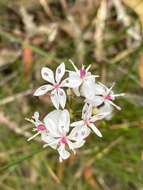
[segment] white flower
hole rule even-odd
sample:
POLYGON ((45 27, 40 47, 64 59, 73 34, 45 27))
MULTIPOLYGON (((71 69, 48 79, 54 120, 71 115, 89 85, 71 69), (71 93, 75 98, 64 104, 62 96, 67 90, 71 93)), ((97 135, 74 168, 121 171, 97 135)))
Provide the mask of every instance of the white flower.
POLYGON ((74 121, 71 125, 71 127, 75 127, 74 130, 76 130, 77 133, 81 133, 80 130, 82 130, 83 127, 85 131, 86 136, 85 134, 85 137, 87 137, 90 132, 90 128, 91 129, 98 135, 96 136, 102 137, 102 134, 101 133, 95 125, 94 123, 98 120, 100 120, 106 117, 109 113, 107 112, 99 113, 93 116, 92 115, 92 105, 86 103, 83 108, 82 113, 82 120, 75 122, 74 121))
POLYGON ((29 121, 35 125, 33 129, 33 131, 34 131, 38 132, 27 140, 28 141, 30 141, 31 140, 40 134, 43 134, 47 133, 47 130, 44 124, 44 123, 39 120, 39 113, 37 112, 36 111, 32 117, 33 119, 24 118, 28 121, 29 121))
POLYGON ((64 87, 74 88, 77 87, 79 85, 75 79, 74 78, 69 80, 69 78, 67 78, 62 81, 61 80, 63 77, 65 73, 65 65, 66 64, 62 63, 57 67, 56 71, 55 78, 54 80, 54 74, 52 70, 46 67, 43 67, 41 71, 42 78, 50 83, 51 84, 47 84, 40 87, 35 91, 34 96, 40 96, 45 94, 51 91, 50 95, 52 103, 53 103, 57 110, 58 109, 59 109, 60 104, 63 109, 64 109, 66 102, 66 94, 64 90, 61 88, 64 87))
POLYGON ((85 141, 72 135, 72 130, 70 134, 69 135, 70 118, 68 110, 55 110, 51 112, 44 118, 44 122, 46 125, 46 127, 49 132, 48 134, 43 134, 42 136, 42 140, 47 143, 43 146, 45 147, 49 146, 58 151, 59 155, 59 161, 61 162, 66 159, 70 156, 70 152, 66 150, 66 147, 71 150, 75 153, 75 149, 80 148, 85 142, 85 141))
POLYGON ((75 79, 78 85, 77 87, 73 89, 74 93, 78 96, 80 96, 80 94, 79 87, 83 87, 81 86, 85 83, 84 82, 90 79, 92 79, 95 83, 95 77, 98 77, 98 75, 91 75, 91 72, 90 74, 89 70, 91 66, 90 64, 86 69, 85 69, 83 65, 82 66, 79 70, 75 65, 72 60, 69 60, 73 66, 75 70, 76 71, 67 71, 69 72, 69 76, 70 80, 71 80, 75 79))
POLYGON ((116 107, 119 111, 120 110, 122 109, 113 102, 114 101, 116 97, 122 96, 126 95, 124 93, 116 94, 112 91, 113 86, 114 88, 115 83, 109 88, 107 88, 104 84, 100 83, 96 84, 97 83, 90 82, 90 84, 85 84, 85 86, 82 92, 83 96, 86 98, 86 102, 87 102, 93 105, 94 106, 100 106, 101 111, 106 112, 106 111, 111 112, 112 110, 112 106, 116 107))

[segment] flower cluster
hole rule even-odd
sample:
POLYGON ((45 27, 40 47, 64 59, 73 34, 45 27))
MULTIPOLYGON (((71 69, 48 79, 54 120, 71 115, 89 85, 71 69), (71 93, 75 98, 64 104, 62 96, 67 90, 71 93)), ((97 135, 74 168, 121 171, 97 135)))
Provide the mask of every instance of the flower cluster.
POLYGON ((112 112, 113 106, 119 110, 122 109, 114 103, 115 98, 124 95, 123 93, 119 94, 114 94, 113 90, 114 84, 109 88, 108 88, 103 84, 99 82, 96 82, 97 75, 94 75, 89 72, 90 67, 89 65, 86 69, 83 65, 79 70, 71 60, 68 61, 73 65, 74 71, 70 71, 65 69, 65 64, 61 63, 56 69, 55 76, 52 70, 46 67, 42 67, 41 74, 43 79, 48 82, 48 83, 40 87, 35 91, 34 96, 41 96, 45 94, 48 94, 53 104, 56 109, 48 114, 44 117, 43 121, 40 121, 38 112, 35 112, 31 119, 26 119, 33 123, 35 128, 32 130, 37 132, 31 137, 27 140, 29 141, 36 137, 36 136, 40 135, 41 139, 44 143, 44 147, 50 146, 52 148, 57 150, 59 154, 59 161, 61 162, 69 157, 71 152, 76 153, 76 149, 77 149, 84 145, 86 139, 92 131, 98 136, 101 137, 103 136, 95 124, 97 120, 100 120, 105 118, 109 118, 112 112), (81 119, 72 123, 70 121, 70 115, 69 111, 65 108, 67 97, 66 93, 64 90, 65 88, 69 88, 73 90, 74 94, 84 98, 84 106, 83 106, 81 119), (65 73, 69 74, 67 78, 63 79, 65 73), (96 107, 96 115, 94 111, 96 107))

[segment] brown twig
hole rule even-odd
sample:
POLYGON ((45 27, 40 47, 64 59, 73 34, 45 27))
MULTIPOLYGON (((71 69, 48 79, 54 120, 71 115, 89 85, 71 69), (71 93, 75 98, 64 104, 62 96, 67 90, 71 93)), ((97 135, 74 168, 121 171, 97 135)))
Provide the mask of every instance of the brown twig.
POLYGON ((47 15, 51 18, 53 15, 51 10, 49 6, 49 2, 45 0, 39 0, 39 2, 42 7, 47 15))
POLYGON ((30 95, 31 93, 32 95, 33 89, 28 89, 28 90, 21 92, 17 94, 15 94, 6 98, 5 98, 1 100, 0 99, 0 104, 1 106, 9 103, 14 101, 14 100, 30 95))
POLYGON ((50 174, 53 179, 56 183, 60 184, 60 180, 53 170, 52 169, 48 163, 47 166, 47 167, 50 174))
POLYGON ((102 61, 104 52, 103 41, 104 35, 105 23, 107 16, 107 2, 106 0, 102 0, 98 9, 97 15, 93 22, 95 26, 95 30, 94 37, 96 47, 95 50, 95 56, 98 61, 102 61))

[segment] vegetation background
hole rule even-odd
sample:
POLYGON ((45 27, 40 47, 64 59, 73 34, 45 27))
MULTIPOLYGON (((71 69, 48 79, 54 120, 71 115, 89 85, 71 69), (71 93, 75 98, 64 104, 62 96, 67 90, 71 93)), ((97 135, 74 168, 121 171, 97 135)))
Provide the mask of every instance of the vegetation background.
MULTIPOLYGON (((143 47, 142 38, 143 16, 143 0, 0 0, 0 190, 80 190, 143 190, 143 47), (48 149, 42 149, 42 145, 38 138, 34 141, 29 143, 25 140, 32 135, 32 125, 24 120, 25 117, 31 117, 34 111, 38 110, 41 113, 42 117, 53 108, 46 96, 40 97, 39 99, 32 96, 33 91, 40 85, 43 84, 40 74, 40 70, 42 66, 48 66, 53 69, 63 61, 66 63, 67 68, 72 68, 68 62, 69 57, 73 60, 79 68, 81 64, 87 65, 92 64, 92 72, 100 75, 100 81, 110 86, 114 80, 116 83, 115 92, 125 92, 127 95, 116 102, 122 107, 121 111, 115 111, 111 120, 103 121, 98 124, 103 135, 102 139, 92 135, 88 139, 86 145, 80 149, 75 157, 73 156, 68 160, 61 164, 57 160, 57 154, 54 150, 48 149)), ((81 104, 80 100, 76 100, 71 97, 74 118, 79 117, 81 104)))

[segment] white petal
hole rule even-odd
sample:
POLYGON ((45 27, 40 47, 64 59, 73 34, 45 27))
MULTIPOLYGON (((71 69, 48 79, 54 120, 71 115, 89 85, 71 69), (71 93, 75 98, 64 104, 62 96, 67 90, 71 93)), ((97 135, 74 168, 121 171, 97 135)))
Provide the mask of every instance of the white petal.
POLYGON ((61 158, 65 160, 66 159, 70 156, 70 153, 69 152, 65 150, 65 145, 63 144, 61 144, 58 149, 57 149, 61 158))
POLYGON ((85 142, 86 141, 81 139, 80 141, 72 142, 69 140, 68 143, 70 149, 74 151, 74 149, 77 149, 83 146, 85 142))
POLYGON ((49 113, 45 116, 44 121, 45 125, 47 125, 47 122, 49 118, 54 122, 56 126, 57 126, 59 122, 59 118, 61 114, 62 111, 60 110, 55 110, 49 113))
POLYGON ((59 97, 57 91, 58 90, 53 90, 51 93, 51 97, 50 95, 51 99, 51 100, 56 109, 59 109, 59 100, 60 102, 59 97))
POLYGON ((60 104, 63 109, 65 108, 66 100, 66 95, 63 89, 60 88, 58 91, 58 95, 60 104))
POLYGON ((66 109, 62 111, 59 118, 59 128, 62 133, 67 133, 69 130, 70 120, 70 116, 68 110, 66 110, 66 109))
POLYGON ((111 105, 108 101, 105 101, 103 106, 100 107, 99 110, 100 113, 105 112, 112 112, 113 111, 113 107, 111 105))
POLYGON ((94 98, 90 99, 91 98, 86 98, 85 101, 86 102, 89 104, 93 105, 91 106, 96 106, 96 107, 100 105, 104 102, 104 98, 101 96, 94 96, 94 98))
POLYGON ((69 77, 72 78, 80 78, 80 71, 78 69, 78 72, 72 71, 68 71, 69 73, 69 77))
POLYGON ((68 137, 68 139, 78 141, 82 141, 80 140, 84 139, 90 134, 91 130, 86 126, 77 126, 73 128, 68 137))
POLYGON ((94 106, 99 106, 100 105, 104 102, 104 98, 101 96, 95 96, 93 102, 94 106))
POLYGON ((80 75, 79 71, 77 72, 70 71, 69 74, 69 78, 72 80, 76 80, 80 82, 78 83, 80 83, 78 87, 74 88, 72 87, 74 92, 76 96, 80 96, 79 87, 81 85, 82 81, 80 77, 80 75))
POLYGON ((49 91, 52 90, 53 86, 52 88, 52 85, 44 85, 40 87, 34 92, 34 96, 40 96, 45 94, 49 91))
POLYGON ((84 121, 82 120, 80 121, 79 121, 71 123, 70 127, 71 125, 71 127, 82 126, 84 125, 84 121))
POLYGON ((57 67, 56 71, 56 75, 55 78, 56 78, 56 82, 59 83, 64 75, 65 73, 65 65, 66 64, 62 63, 57 67))
POLYGON ((92 117, 91 117, 90 121, 93 122, 97 121, 98 120, 104 119, 106 117, 111 113, 109 112, 102 112, 104 113, 99 113, 95 115, 92 117))
POLYGON ((93 124, 88 125, 90 126, 93 131, 98 135, 96 136, 102 137, 102 135, 100 131, 99 132, 98 128, 95 128, 97 127, 93 124))
POLYGON ((90 79, 84 80, 83 85, 82 83, 80 91, 82 96, 86 98, 93 99, 95 95, 95 79, 91 78, 90 79))
POLYGON ((87 103, 85 103, 84 107, 83 105, 82 114, 82 119, 85 120, 90 118, 92 114, 92 105, 87 103))
POLYGON ((83 141, 77 141, 74 143, 73 144, 73 145, 75 149, 79 148, 83 146, 85 142, 85 140, 81 140, 83 141))
POLYGON ((98 83, 100 84, 95 84, 95 94, 98 95, 106 95, 107 91, 106 85, 105 87, 102 83, 98 83))
POLYGON ((60 135, 57 127, 53 120, 50 118, 46 117, 45 119, 44 117, 44 121, 46 125, 46 129, 48 130, 49 134, 49 136, 56 137, 60 137, 60 135))
POLYGON ((88 72, 86 77, 84 81, 85 82, 87 82, 91 84, 95 84, 96 79, 95 81, 95 79, 96 75, 93 75, 89 72, 88 72))
POLYGON ((41 140, 47 143, 47 144, 44 145, 44 147, 49 146, 54 149, 56 149, 58 145, 58 140, 51 136, 44 134, 41 135, 41 140))
POLYGON ((46 67, 43 67, 41 71, 42 78, 47 81, 53 84, 55 83, 53 71, 50 69, 46 67))
POLYGON ((108 120, 112 118, 112 114, 113 108, 108 102, 104 102, 104 105, 102 106, 98 109, 99 111, 99 113, 108 112, 109 114, 104 118, 108 120))
POLYGON ((80 78, 74 78, 72 77, 70 78, 71 77, 67 78, 61 82, 61 87, 75 88, 79 87, 81 85, 82 81, 80 78))

